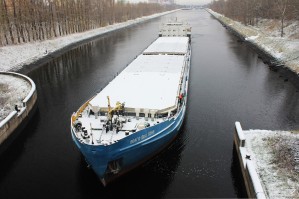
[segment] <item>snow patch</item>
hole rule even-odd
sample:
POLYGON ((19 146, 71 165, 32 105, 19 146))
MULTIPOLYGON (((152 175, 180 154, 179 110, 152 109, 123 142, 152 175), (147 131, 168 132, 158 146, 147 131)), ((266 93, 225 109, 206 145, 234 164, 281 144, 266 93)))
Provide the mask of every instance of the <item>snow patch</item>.
POLYGON ((247 131, 243 131, 246 137, 246 147, 248 151, 252 156, 252 159, 255 165, 258 174, 260 178, 265 191, 269 198, 299 198, 299 132, 278 131, 256 130, 249 130, 247 131))
POLYGON ((256 40, 259 36, 259 35, 255 36, 251 36, 244 39, 246 40, 248 40, 251 41, 256 40))
POLYGON ((25 80, 21 78, 15 77, 11 75, 8 75, 0 74, 0 91, 1 89, 0 96, 0 121, 1 121, 6 117, 13 111, 14 111, 14 106, 18 104, 18 107, 22 107, 22 100, 27 97, 31 89, 31 87, 30 83, 25 80))

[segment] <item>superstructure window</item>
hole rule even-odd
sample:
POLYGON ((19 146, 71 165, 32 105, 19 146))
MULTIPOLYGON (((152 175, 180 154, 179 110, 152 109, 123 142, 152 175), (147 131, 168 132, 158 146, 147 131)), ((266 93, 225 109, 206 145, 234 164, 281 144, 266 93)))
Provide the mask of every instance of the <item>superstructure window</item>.
POLYGON ((145 117, 145 113, 139 113, 139 117, 145 117))
POLYGON ((129 116, 136 116, 136 113, 134 112, 127 112, 126 115, 129 116))

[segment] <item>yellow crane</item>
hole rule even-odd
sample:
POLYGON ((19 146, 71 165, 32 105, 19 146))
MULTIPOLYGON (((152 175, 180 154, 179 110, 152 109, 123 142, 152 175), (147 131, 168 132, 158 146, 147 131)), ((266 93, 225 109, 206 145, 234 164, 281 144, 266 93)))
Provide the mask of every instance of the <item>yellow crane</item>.
POLYGON ((113 117, 114 112, 117 111, 124 111, 124 103, 120 103, 119 101, 116 102, 116 106, 112 109, 110 103, 110 98, 111 97, 107 96, 108 104, 108 119, 111 121, 113 117))

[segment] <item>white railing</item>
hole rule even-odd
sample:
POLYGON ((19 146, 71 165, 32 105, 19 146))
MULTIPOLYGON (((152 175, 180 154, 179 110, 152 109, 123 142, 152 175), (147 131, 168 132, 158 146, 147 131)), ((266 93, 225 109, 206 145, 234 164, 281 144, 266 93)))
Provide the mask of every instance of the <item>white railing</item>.
POLYGON ((253 162, 252 163, 251 155, 245 147, 246 141, 246 137, 242 129, 240 122, 235 122, 235 130, 234 141, 238 155, 238 156, 240 163, 242 173, 246 188, 247 192, 249 198, 254 197, 252 198, 262 199, 266 198, 266 196, 261 183, 260 179, 253 162))

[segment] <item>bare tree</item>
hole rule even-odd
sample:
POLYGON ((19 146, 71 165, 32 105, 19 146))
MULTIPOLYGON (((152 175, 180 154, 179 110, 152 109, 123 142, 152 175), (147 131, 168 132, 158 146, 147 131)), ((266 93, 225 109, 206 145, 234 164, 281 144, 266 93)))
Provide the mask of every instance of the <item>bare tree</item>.
POLYGON ((256 25, 259 18, 275 19, 279 19, 281 24, 280 27, 280 34, 282 38, 284 35, 285 19, 292 19, 299 20, 299 0, 217 0, 219 1, 214 0, 210 5, 210 8, 215 11, 235 20, 240 21, 246 25, 256 25))
POLYGON ((281 37, 285 36, 284 35, 284 23, 286 16, 286 14, 288 6, 289 0, 275 0, 276 7, 277 9, 277 13, 281 23, 281 37))
POLYGON ((85 31, 91 29, 125 21, 131 19, 173 9, 175 8, 171 6, 162 6, 158 4, 148 4, 144 3, 134 4, 125 3, 120 1, 112 0, 29 0, 0 0, 0 46, 47 39, 73 33, 85 31))

